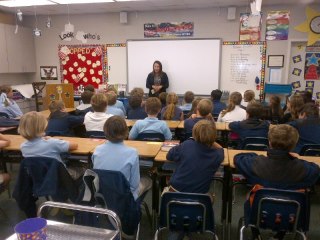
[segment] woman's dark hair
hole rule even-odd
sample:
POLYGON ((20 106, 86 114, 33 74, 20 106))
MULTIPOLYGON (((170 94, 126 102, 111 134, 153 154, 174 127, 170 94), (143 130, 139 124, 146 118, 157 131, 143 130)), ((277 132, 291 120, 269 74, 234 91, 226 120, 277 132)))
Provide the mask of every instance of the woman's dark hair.
POLYGON ((154 60, 153 67, 153 75, 155 75, 154 69, 154 65, 157 64, 160 66, 160 70, 159 74, 161 77, 162 73, 162 63, 160 61, 156 60, 155 62, 154 60))

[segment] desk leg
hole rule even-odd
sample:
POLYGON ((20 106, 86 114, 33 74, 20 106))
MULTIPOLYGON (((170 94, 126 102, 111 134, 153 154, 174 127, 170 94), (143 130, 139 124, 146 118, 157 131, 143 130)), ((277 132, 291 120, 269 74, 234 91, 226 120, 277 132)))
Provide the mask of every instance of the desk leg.
POLYGON ((154 231, 155 232, 157 225, 157 210, 159 203, 158 205, 159 199, 159 188, 157 178, 157 172, 152 172, 152 207, 152 227, 154 231))
POLYGON ((226 223, 228 207, 228 203, 229 197, 228 198, 229 192, 229 186, 230 178, 231 174, 229 166, 224 166, 224 176, 223 183, 222 202, 222 209, 221 213, 222 231, 222 239, 226 239, 226 223))

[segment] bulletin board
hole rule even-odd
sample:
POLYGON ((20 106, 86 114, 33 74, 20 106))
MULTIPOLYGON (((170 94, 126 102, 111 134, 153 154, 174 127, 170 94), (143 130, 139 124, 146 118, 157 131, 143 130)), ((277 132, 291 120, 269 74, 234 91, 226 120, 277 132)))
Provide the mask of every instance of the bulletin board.
POLYGON ((81 92, 86 85, 91 84, 97 89, 99 84, 105 83, 106 79, 106 49, 104 45, 59 45, 58 51, 58 55, 60 60, 60 64, 61 78, 62 83, 69 83, 73 84, 75 92, 81 92))
POLYGON ((266 42, 242 42, 223 42, 222 51, 221 78, 221 84, 220 89, 226 91, 231 91, 229 92, 237 91, 242 93, 248 90, 254 90, 257 98, 264 99, 265 66, 266 60, 266 42))

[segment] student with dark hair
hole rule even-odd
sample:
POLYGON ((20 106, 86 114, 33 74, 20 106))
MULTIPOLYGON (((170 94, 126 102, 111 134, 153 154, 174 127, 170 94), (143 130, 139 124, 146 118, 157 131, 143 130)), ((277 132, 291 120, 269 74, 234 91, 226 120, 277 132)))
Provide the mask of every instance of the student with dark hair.
POLYGON ((224 110, 226 108, 226 104, 220 101, 222 95, 222 91, 218 89, 216 89, 211 92, 211 99, 213 103, 213 113, 212 111, 213 116, 218 116, 222 110, 224 110))
POLYGON ((168 126, 165 121, 160 121, 157 117, 161 109, 161 103, 159 99, 155 97, 149 97, 146 101, 145 107, 148 117, 142 120, 139 120, 135 123, 130 131, 129 135, 129 139, 133 140, 137 138, 140 133, 159 133, 163 134, 165 139, 167 140, 171 140, 172 136, 172 134, 168 126))
POLYGON ((141 96, 137 95, 131 95, 129 99, 129 105, 130 107, 128 111, 127 118, 128 119, 143 119, 147 117, 147 113, 146 113, 144 108, 142 106, 141 107, 143 98, 141 96))
POLYGON ((185 91, 184 98, 184 104, 181 106, 180 107, 181 110, 185 112, 189 112, 191 110, 192 106, 192 102, 194 99, 194 93, 191 91, 187 91, 186 93, 185 91))
MULTIPOLYGON (((297 130, 289 125, 281 124, 270 127, 268 135, 270 148, 269 149, 266 156, 253 153, 245 153, 237 154, 234 158, 235 165, 239 172, 245 176, 249 184, 254 185, 259 185, 268 188, 273 188, 289 190, 293 190, 304 189, 313 186, 319 178, 320 171, 319 166, 313 163, 302 160, 298 158, 297 154, 291 152, 295 147, 299 137, 297 130)), ((285 232, 281 231, 274 236, 274 239, 283 239, 285 232)), ((250 202, 248 198, 245 204, 245 211, 250 211, 250 202)), ((257 239, 259 232, 253 230, 254 235, 251 239, 257 239)))
POLYGON ((85 115, 87 112, 92 111, 93 111, 91 104, 91 98, 94 94, 93 92, 86 90, 88 91, 84 91, 81 95, 81 99, 82 103, 80 105, 76 107, 75 115, 85 115))
POLYGON ((65 111, 65 106, 63 101, 59 100, 60 101, 52 101, 49 105, 50 114, 48 120, 48 125, 46 130, 46 134, 49 135, 53 135, 70 136, 74 135, 72 130, 76 127, 83 124, 84 120, 84 116, 77 116, 71 115, 65 111))
POLYGON ((255 92, 252 90, 246 90, 244 93, 243 98, 243 102, 242 100, 241 106, 245 109, 248 105, 249 104, 255 102, 255 92))
POLYGON ((288 102, 287 103, 287 111, 288 111, 284 116, 281 122, 282 123, 287 123, 294 120, 299 118, 299 112, 303 106, 304 104, 304 100, 302 96, 298 94, 295 94, 290 97, 288 102))
POLYGON ((107 95, 108 105, 106 112, 108 114, 120 116, 124 118, 125 118, 125 114, 124 113, 120 108, 116 107, 117 96, 116 95, 114 92, 107 92, 106 97, 107 95))
POLYGON ((95 89, 93 85, 89 84, 84 87, 84 91, 89 91, 93 93, 95 93, 95 89))
POLYGON ((236 121, 229 123, 229 126, 230 130, 238 134, 240 138, 240 142, 239 143, 238 148, 242 149, 244 146, 243 147, 243 142, 246 137, 262 137, 267 138, 268 133, 269 129, 269 122, 264 120, 261 120, 261 116, 263 112, 263 106, 258 102, 253 102, 248 105, 246 109, 247 117, 247 119, 242 121, 236 121))
POLYGON ((92 156, 93 168, 96 169, 119 171, 123 174, 128 181, 130 185, 130 189, 133 195, 135 200, 147 190, 151 187, 152 183, 151 179, 147 177, 140 177, 139 164, 139 158, 137 150, 134 148, 126 146, 123 141, 127 139, 128 133, 128 129, 125 121, 122 117, 118 116, 111 116, 105 123, 103 128, 107 141, 103 144, 97 146, 92 156))
POLYGON ((283 117, 283 111, 281 107, 281 101, 279 96, 273 95, 269 98, 269 106, 265 107, 264 111, 265 115, 265 116, 262 117, 266 120, 272 121, 270 122, 276 124, 277 124, 281 122, 283 117))
POLYGON ((150 89, 149 90, 149 97, 153 96, 157 96, 156 97, 162 92, 166 92, 166 90, 169 86, 169 82, 167 74, 162 70, 162 65, 160 61, 156 60, 153 64, 153 70, 150 74, 149 72, 146 82, 146 88, 150 89))
POLYGON ((304 145, 307 144, 320 144, 320 126, 319 109, 315 104, 311 103, 306 103, 300 111, 299 114, 299 119, 297 119, 289 123, 287 124, 289 124, 295 128, 296 128, 299 134, 299 140, 294 150, 294 152, 299 153, 304 145))
POLYGON ((232 92, 229 97, 229 103, 226 109, 224 110, 220 113, 217 121, 220 122, 226 122, 241 121, 246 119, 246 111, 242 108, 240 106, 242 98, 242 97, 241 93, 237 92, 232 92))

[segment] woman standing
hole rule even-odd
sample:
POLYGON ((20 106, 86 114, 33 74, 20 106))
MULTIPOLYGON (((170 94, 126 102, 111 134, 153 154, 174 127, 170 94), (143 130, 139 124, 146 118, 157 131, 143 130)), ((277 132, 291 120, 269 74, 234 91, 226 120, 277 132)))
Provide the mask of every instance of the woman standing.
POLYGON ((156 97, 162 92, 166 92, 166 90, 169 86, 169 82, 168 77, 166 73, 162 71, 162 66, 161 62, 157 60, 153 64, 153 70, 150 74, 149 72, 146 83, 146 88, 150 89, 149 90, 149 97, 153 97, 156 96, 156 97))

